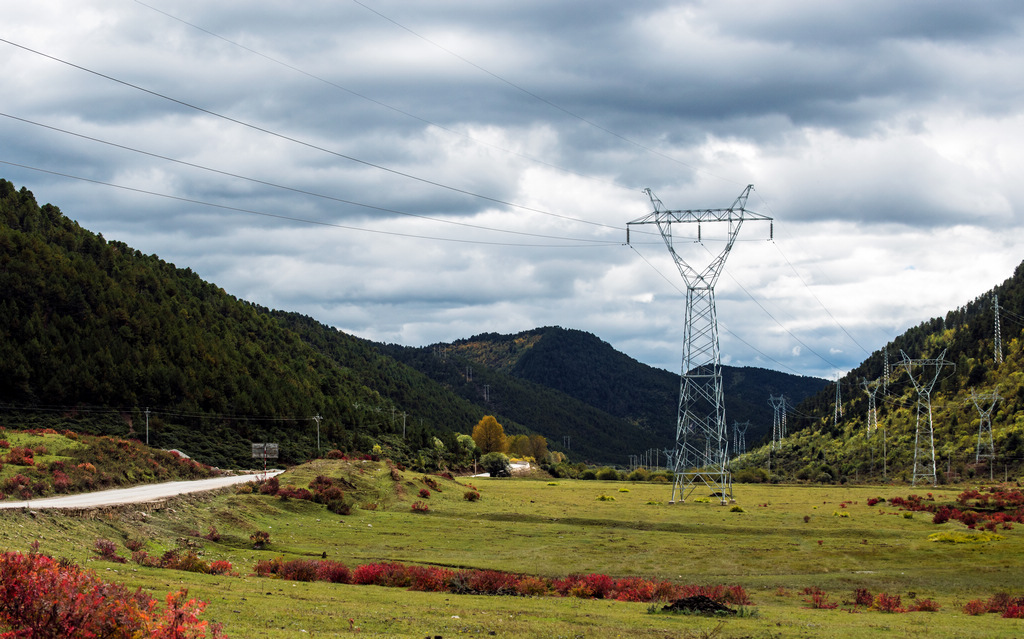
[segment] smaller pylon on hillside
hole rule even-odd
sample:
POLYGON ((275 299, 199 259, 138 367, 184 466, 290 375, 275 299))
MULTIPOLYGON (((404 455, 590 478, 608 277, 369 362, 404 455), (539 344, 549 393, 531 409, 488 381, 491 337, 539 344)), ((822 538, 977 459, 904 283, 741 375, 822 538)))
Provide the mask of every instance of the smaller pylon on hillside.
POLYGON ((1003 358, 1001 339, 1001 332, 1000 311, 998 299, 998 295, 993 292, 994 324, 994 355, 996 364, 1002 364, 1003 358))
MULTIPOLYGON (((871 468, 874 469, 875 461, 874 462, 875 448, 873 441, 873 435, 878 431, 878 419, 876 403, 876 397, 881 385, 881 380, 872 380, 874 381, 863 380, 862 385, 869 398, 868 409, 868 417, 866 433, 866 438, 868 439, 871 458, 871 468)), ((883 440, 883 447, 885 445, 883 440)))
POLYGON ((996 404, 1001 398, 997 391, 984 394, 976 394, 972 387, 971 392, 972 400, 979 413, 980 418, 976 454, 976 463, 980 463, 984 459, 989 461, 990 466, 995 457, 994 442, 992 432, 991 416, 996 404))
POLYGON ((746 453, 745 434, 750 425, 749 421, 742 422, 734 421, 733 426, 733 444, 734 458, 746 453))
POLYGON ((772 436, 772 440, 770 445, 771 449, 775 448, 777 443, 781 448, 781 442, 785 435, 786 400, 784 395, 775 396, 770 394, 769 403, 774 411, 772 436))
POLYGON ((902 363, 918 394, 912 485, 917 485, 918 481, 928 480, 932 485, 937 485, 937 474, 935 457, 934 430, 930 399, 931 393, 944 366, 955 366, 955 364, 944 359, 945 350, 936 359, 911 359, 901 349, 902 363), (914 373, 919 368, 924 371, 919 379, 914 373), (922 423, 922 412, 927 413, 927 424, 922 423), (934 373, 929 376, 929 369, 933 369, 934 373))

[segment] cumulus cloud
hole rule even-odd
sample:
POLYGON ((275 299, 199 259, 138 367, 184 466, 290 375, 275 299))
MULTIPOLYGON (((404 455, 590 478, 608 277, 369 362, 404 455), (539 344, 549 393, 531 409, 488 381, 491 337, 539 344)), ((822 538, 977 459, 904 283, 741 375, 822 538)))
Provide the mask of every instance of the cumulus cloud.
MULTIPOLYGON (((625 247, 625 224, 651 211, 646 186, 670 209, 725 208, 752 182, 748 208, 775 218, 774 237, 757 225, 744 226, 716 289, 723 355, 729 362, 825 376, 848 369, 908 327, 971 300, 1010 275, 1022 255, 1022 197, 1017 183, 1024 138, 1021 31, 1024 8, 1015 2, 906 4, 874 1, 839 7, 801 0, 768 3, 592 0, 563 2, 338 3, 314 0, 293 6, 262 0, 238 6, 196 1, 110 3, 39 1, 6 8, 0 67, 5 79, 0 121, 0 175, 58 205, 83 226, 195 270, 231 293, 264 305, 300 312, 368 338, 421 346, 489 331, 510 332, 554 324, 591 331, 638 360, 676 371, 680 363, 686 288, 659 235, 635 232, 625 247)), ((698 267, 723 247, 705 226, 701 244, 684 245, 695 229, 675 229, 676 244, 698 267)))

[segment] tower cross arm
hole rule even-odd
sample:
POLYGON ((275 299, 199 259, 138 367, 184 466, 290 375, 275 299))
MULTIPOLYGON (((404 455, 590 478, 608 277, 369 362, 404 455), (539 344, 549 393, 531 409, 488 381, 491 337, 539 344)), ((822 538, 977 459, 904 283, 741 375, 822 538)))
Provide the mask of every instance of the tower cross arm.
POLYGON ((675 210, 668 210, 648 187, 645 191, 651 200, 655 211, 627 223, 629 225, 655 223, 685 223, 755 221, 773 221, 771 217, 745 208, 747 197, 753 185, 749 185, 730 208, 675 210))

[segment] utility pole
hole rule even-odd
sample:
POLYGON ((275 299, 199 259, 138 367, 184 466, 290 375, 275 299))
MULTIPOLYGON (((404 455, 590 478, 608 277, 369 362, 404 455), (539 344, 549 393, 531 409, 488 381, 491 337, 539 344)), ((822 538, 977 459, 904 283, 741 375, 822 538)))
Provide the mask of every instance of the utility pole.
POLYGON ((147 407, 145 411, 146 419, 146 445, 149 446, 149 421, 150 409, 147 407))
POLYGON ((311 419, 316 420, 317 428, 317 445, 318 457, 321 451, 320 436, 320 424, 322 417, 318 414, 311 419))
POLYGON ((650 189, 645 189, 655 211, 627 224, 627 245, 631 226, 655 223, 687 287, 685 314, 683 320, 683 354, 680 397, 677 412, 675 474, 670 503, 684 503, 700 481, 720 496, 723 505, 732 498, 731 474, 728 468, 728 444, 714 288, 744 221, 772 221, 770 217, 746 210, 745 205, 753 186, 749 184, 728 209, 668 210, 650 189), (724 223, 728 224, 724 249, 702 270, 697 270, 678 253, 673 241, 672 224, 696 225, 697 244, 702 242, 701 224, 724 223))

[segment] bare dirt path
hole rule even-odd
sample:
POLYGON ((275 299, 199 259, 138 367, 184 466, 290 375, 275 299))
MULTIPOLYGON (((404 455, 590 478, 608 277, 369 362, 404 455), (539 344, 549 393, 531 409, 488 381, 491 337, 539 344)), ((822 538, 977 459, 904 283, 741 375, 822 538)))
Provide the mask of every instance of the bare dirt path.
MULTIPOLYGON (((32 510, 52 508, 69 509, 86 509, 106 506, 156 501, 183 494, 213 490, 251 481, 263 476, 262 472, 256 474, 235 475, 202 480, 169 482, 157 484, 150 484, 121 489, 115 489, 72 495, 25 501, 0 501, 0 509, 18 509, 27 508, 32 510)), ((279 474, 284 470, 267 470, 267 477, 279 474)))

